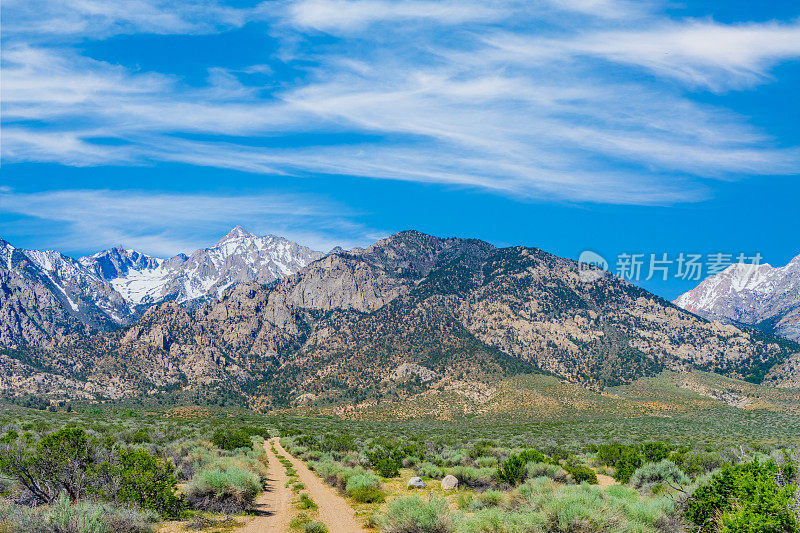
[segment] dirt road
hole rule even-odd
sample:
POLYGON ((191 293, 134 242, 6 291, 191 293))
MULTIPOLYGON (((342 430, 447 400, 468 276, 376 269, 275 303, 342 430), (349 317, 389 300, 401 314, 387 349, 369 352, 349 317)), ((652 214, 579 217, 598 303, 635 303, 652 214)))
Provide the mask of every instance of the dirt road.
POLYGON ((344 499, 307 468, 304 463, 290 455, 281 446, 276 437, 264 443, 268 461, 268 487, 256 502, 256 516, 243 527, 235 531, 239 533, 284 533, 289 531, 289 523, 293 515, 292 502, 294 495, 291 489, 285 486, 287 479, 284 467, 272 451, 273 443, 279 454, 291 462, 298 475, 300 481, 305 483, 305 490, 318 506, 319 520, 327 525, 329 533, 355 533, 366 532, 356 518, 353 510, 344 499))
POLYGON ((246 525, 237 531, 241 533, 264 533, 269 532, 282 533, 288 531, 290 520, 292 516, 292 510, 291 503, 293 496, 291 489, 285 486, 287 479, 285 469, 271 450, 270 441, 265 441, 265 448, 268 460, 268 485, 265 491, 257 500, 255 506, 257 516, 246 525))
MULTIPOLYGON (((327 526, 330 533, 358 533, 366 531, 356 518, 354 512, 345 499, 332 488, 328 486, 318 477, 306 467, 304 463, 288 454, 281 446, 277 438, 272 440, 278 452, 292 462, 293 468, 297 471, 299 480, 307 486, 305 490, 318 506, 319 520, 327 526)), ((272 452, 268 448, 268 453, 272 452)))

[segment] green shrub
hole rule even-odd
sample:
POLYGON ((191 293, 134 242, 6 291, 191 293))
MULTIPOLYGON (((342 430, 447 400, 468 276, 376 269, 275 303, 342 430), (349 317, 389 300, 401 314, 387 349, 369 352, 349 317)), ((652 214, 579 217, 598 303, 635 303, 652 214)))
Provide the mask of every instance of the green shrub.
POLYGON ((318 449, 321 451, 327 451, 344 452, 356 450, 355 441, 354 437, 349 435, 326 433, 323 437, 318 449))
POLYGON ((537 450, 533 449, 529 449, 519 453, 520 458, 526 463, 533 462, 541 463, 548 462, 547 457, 541 452, 537 450))
POLYGON ((289 521, 289 525, 290 529, 303 530, 305 525, 312 522, 309 516, 305 513, 300 513, 289 521))
POLYGON ((132 434, 128 440, 131 444, 143 444, 151 442, 150 436, 148 430, 145 428, 140 428, 132 434))
POLYGON ((513 512, 506 511, 498 508, 491 508, 478 511, 471 515, 458 515, 455 519, 455 533, 543 533, 547 531, 545 518, 541 513, 528 510, 513 512))
POLYGON ((539 477, 546 477, 562 483, 566 483, 568 479, 568 472, 563 468, 561 466, 547 463, 531 462, 526 464, 525 471, 525 479, 531 479, 539 477))
POLYGON ((399 477, 399 469, 400 465, 394 459, 385 458, 378 461, 375 465, 375 469, 382 477, 386 478, 399 477))
POLYGON ((323 523, 314 521, 310 521, 303 524, 302 528, 304 533, 328 533, 328 528, 323 523))
POLYGON ((540 512, 546 522, 546 531, 567 533, 603 531, 616 532, 654 532, 667 513, 671 512, 674 503, 668 498, 643 498, 633 489, 625 486, 617 485, 605 488, 585 484, 579 485, 560 485, 548 479, 541 477, 525 482, 518 490, 519 497, 529 505, 532 511, 540 512))
POLYGON ((451 474, 458 478, 459 482, 470 487, 483 487, 491 485, 497 477, 498 469, 490 468, 484 468, 478 469, 471 467, 456 466, 452 469, 451 474))
POLYGON ((308 463, 309 468, 320 475, 328 485, 336 486, 338 474, 343 468, 337 463, 331 460, 324 461, 312 461, 308 463))
POLYGON ((260 480, 254 473, 235 466, 224 469, 216 468, 209 470, 204 470, 195 475, 190 482, 186 491, 188 503, 196 509, 218 512, 231 513, 245 510, 250 507, 261 488, 260 480))
POLYGON ((789 507, 795 503, 793 499, 797 487, 789 482, 780 486, 776 480, 780 477, 788 481, 794 479, 794 469, 790 466, 779 467, 773 460, 762 463, 755 460, 748 464, 724 466, 719 473, 712 476, 711 481, 695 489, 686 505, 685 516, 703 532, 743 533, 748 532, 787 532, 800 530, 800 523, 797 516, 789 507))
POLYGON ((162 459, 143 449, 124 450, 119 451, 119 488, 116 497, 119 502, 126 503, 132 503, 143 509, 155 511, 163 516, 175 516, 179 509, 181 501, 177 493, 177 479, 174 474, 174 467, 169 461, 162 459))
POLYGON ((622 483, 628 483, 633 474, 643 463, 643 459, 635 449, 631 448, 627 448, 622 453, 621 457, 616 461, 615 465, 614 479, 622 483))
POLYGON ((248 448, 252 447, 251 437, 247 431, 243 430, 239 430, 233 431, 229 429, 219 429, 213 432, 212 442, 221 449, 230 451, 239 448, 248 448))
POLYGON ((384 495, 380 485, 380 479, 373 474, 367 472, 353 475, 349 477, 346 483, 345 492, 354 499, 359 502, 366 503, 383 501, 384 495))
POLYGON ((465 458, 465 454, 458 452, 449 452, 451 453, 443 454, 439 459, 439 465, 447 467, 448 466, 456 466, 461 465, 465 458))
POLYGON ((490 489, 475 496, 468 505, 466 509, 473 510, 486 509, 503 505, 506 501, 506 497, 504 493, 499 491, 490 489))
POLYGON ((399 497, 387 503, 386 508, 378 518, 379 525, 384 533, 449 533, 452 529, 448 515, 448 505, 446 499, 435 497, 429 500, 424 500, 416 496, 399 497))
POLYGON ((416 465, 416 471, 417 475, 421 477, 435 479, 439 479, 444 478, 445 474, 443 470, 432 463, 428 462, 424 462, 416 465))
POLYGON ((262 488, 265 486, 267 478, 267 470, 259 455, 252 450, 249 450, 243 454, 241 449, 234 455, 217 457, 205 462, 199 470, 210 470, 217 469, 224 470, 233 467, 248 471, 256 475, 262 488))
MULTIPOLYGON (((601 464, 615 467, 614 479, 622 483, 627 483, 634 472, 644 463, 646 459, 639 451, 636 445, 625 445, 618 443, 612 443, 597 446, 597 459, 601 464)), ((653 457, 661 457, 662 454, 668 454, 666 446, 662 443, 647 443, 646 446, 649 454, 653 457)))
POLYGON ((565 470, 574 478, 575 482, 579 484, 585 482, 594 485, 598 484, 597 474, 590 468, 583 465, 573 464, 568 463, 565 467, 565 470))
POLYGON ((462 510, 471 508, 474 498, 475 500, 475 494, 468 492, 461 492, 458 496, 457 503, 457 507, 462 510))
POLYGON ((45 436, 37 442, 31 434, 19 436, 13 431, 7 433, 0 442, 0 470, 13 478, 28 491, 36 503, 53 503, 62 491, 66 491, 72 501, 85 497, 94 486, 99 488, 96 476, 92 475, 91 468, 99 462, 100 446, 98 439, 80 428, 68 427, 45 436))
POLYGON ((704 452, 691 452, 687 447, 672 453, 669 458, 682 470, 688 475, 693 477, 714 471, 722 466, 723 462, 718 455, 704 452))
POLYGON ((652 462, 656 463, 668 458, 670 454, 674 449, 674 447, 664 442, 646 442, 641 445, 641 453, 644 457, 644 462, 652 462))
POLYGON ((480 440, 474 443, 471 448, 467 451, 469 457, 473 459, 478 459, 478 458, 488 454, 490 452, 490 448, 495 445, 493 441, 483 439, 485 440, 480 440))
POLYGON ((621 458, 624 451, 630 449, 631 447, 614 442, 597 446, 597 459, 600 464, 610 466, 614 466, 619 459, 621 458))
POLYGON ((498 461, 496 457, 481 456, 475 459, 474 464, 479 468, 486 468, 495 467, 498 465, 498 461))
POLYGON ((647 463, 635 471, 630 480, 630 484, 637 488, 649 487, 666 484, 676 485, 684 485, 690 482, 688 476, 682 471, 671 461, 666 458, 656 463, 647 463))
POLYGON ((507 483, 511 485, 517 485, 524 479, 526 461, 519 455, 511 455, 497 468, 497 480, 502 483, 507 483))
POLYGON ((298 501, 296 505, 298 509, 308 510, 309 509, 317 509, 317 504, 305 493, 300 493, 298 501))
POLYGON ((53 503, 63 490, 73 502, 92 496, 98 499, 115 503, 132 503, 144 509, 154 510, 164 515, 173 515, 178 511, 179 499, 176 494, 177 482, 171 462, 142 449, 120 449, 118 444, 112 438, 100 439, 80 428, 67 427, 43 437, 37 441, 33 435, 27 434, 21 437, 15 434, 7 434, 0 443, 0 469, 28 491, 28 499, 34 503, 53 503))
POLYGON ((150 533, 154 531, 159 519, 157 515, 151 511, 140 511, 128 508, 86 501, 72 502, 66 493, 62 493, 52 504, 33 508, 10 504, 6 506, 0 504, 0 531, 12 533, 150 533))

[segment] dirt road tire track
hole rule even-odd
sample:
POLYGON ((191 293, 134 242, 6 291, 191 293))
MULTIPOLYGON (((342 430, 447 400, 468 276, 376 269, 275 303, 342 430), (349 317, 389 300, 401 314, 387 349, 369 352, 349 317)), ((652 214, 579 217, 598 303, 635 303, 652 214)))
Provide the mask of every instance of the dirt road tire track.
MULTIPOLYGON (((300 481, 306 486, 305 490, 318 506, 319 518, 328 528, 329 533, 363 533, 367 531, 356 517, 354 511, 343 497, 338 494, 335 490, 327 485, 318 477, 301 461, 288 454, 280 444, 277 438, 271 440, 278 452, 291 462, 298 475, 300 481)), ((268 454, 272 451, 268 449, 268 454)))
POLYGON ((266 491, 257 499, 255 507, 258 515, 242 528, 237 530, 238 533, 283 533, 289 530, 289 525, 292 515, 292 508, 291 504, 293 497, 291 489, 285 486, 288 478, 284 467, 271 450, 270 441, 266 441, 264 445, 268 461, 268 481, 266 491))

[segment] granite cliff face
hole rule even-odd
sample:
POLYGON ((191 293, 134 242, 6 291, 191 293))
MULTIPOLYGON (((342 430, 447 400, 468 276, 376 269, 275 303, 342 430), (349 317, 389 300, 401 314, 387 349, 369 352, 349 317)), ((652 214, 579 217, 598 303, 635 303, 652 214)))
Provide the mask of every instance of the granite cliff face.
POLYGON ((364 249, 337 250, 273 284, 242 284, 191 312, 173 302, 150 308, 136 324, 124 330, 75 340, 52 352, 50 361, 82 361, 82 375, 68 375, 98 388, 113 384, 107 395, 129 395, 169 388, 223 387, 264 406, 319 400, 361 400, 419 392, 428 387, 449 388, 471 394, 486 394, 496 379, 521 373, 544 371, 593 388, 629 382, 664 369, 685 370, 697 368, 758 380, 777 363, 786 364, 797 347, 756 331, 705 320, 606 272, 580 273, 577 263, 529 247, 498 249, 485 242, 466 239, 442 239, 415 232, 402 232, 364 249))

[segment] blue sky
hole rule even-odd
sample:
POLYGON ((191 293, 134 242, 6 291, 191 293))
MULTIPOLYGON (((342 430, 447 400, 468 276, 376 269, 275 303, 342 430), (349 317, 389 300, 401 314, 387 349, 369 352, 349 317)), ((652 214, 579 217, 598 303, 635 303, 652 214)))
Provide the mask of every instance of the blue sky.
MULTIPOLYGON (((584 249, 599 252, 612 264, 620 253, 676 257, 679 253, 755 255, 778 267, 800 253, 797 237, 800 190, 800 6, 796 2, 560 0, 507 1, 345 0, 163 2, 155 0, 5 0, 2 5, 2 163, 0 185, 0 236, 20 247, 56 249, 76 256, 121 244, 162 257, 208 245, 237 223, 257 233, 276 233, 320 249, 362 245, 409 227, 437 235, 478 237, 499 245, 529 245, 575 259, 584 249)), ((638 283, 670 300, 698 282, 676 278, 671 270, 667 279, 642 280, 638 283)))

